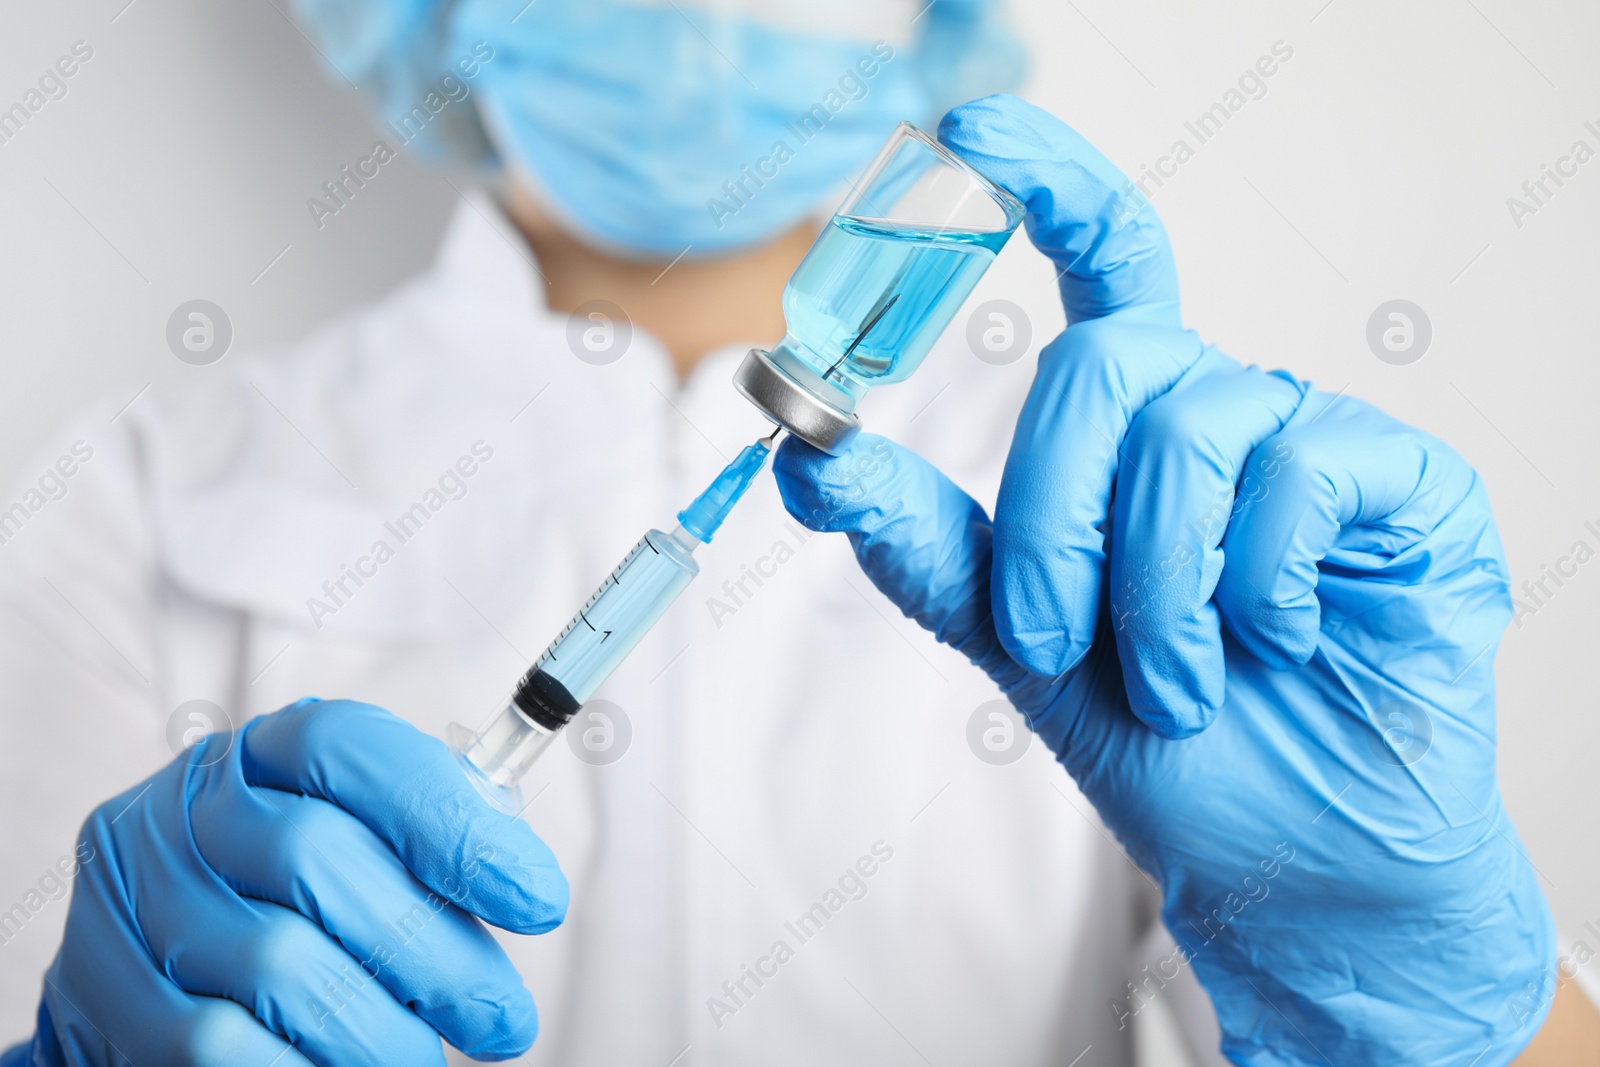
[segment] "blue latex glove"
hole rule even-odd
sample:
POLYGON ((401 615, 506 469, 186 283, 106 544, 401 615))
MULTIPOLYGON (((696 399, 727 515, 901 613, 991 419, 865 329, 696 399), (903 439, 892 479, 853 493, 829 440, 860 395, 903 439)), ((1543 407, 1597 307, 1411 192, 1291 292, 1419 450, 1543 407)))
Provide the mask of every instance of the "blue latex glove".
POLYGON ((941 140, 1027 203, 1030 238, 1055 261, 1071 326, 1042 352, 1035 384, 1021 414, 992 524, 980 505, 917 455, 867 435, 836 459, 789 438, 775 466, 788 509, 813 529, 847 532, 864 571, 903 610, 986 671, 1031 721, 1138 865, 1158 882, 1179 955, 1146 974, 1118 1015, 1132 1014, 1183 966, 1192 966, 1215 1004, 1227 1057, 1240 1064, 1507 1064, 1534 1034, 1548 1008, 1556 949, 1550 912, 1503 807, 1495 776, 1493 654, 1511 612, 1506 567, 1482 482, 1450 448, 1358 401, 1325 395, 1286 375, 1242 367, 1180 328, 1175 267, 1164 231, 1147 204, 1130 221, 1121 174, 1058 119, 1010 97, 994 97, 955 109, 940 127, 941 140))
POLYGON ((258 1067, 445 1064, 439 1036, 478 1059, 506 1059, 527 1050, 538 1031, 534 1002, 483 921, 521 933, 545 933, 564 919, 569 888, 550 851, 527 826, 492 809, 465 779, 445 745, 371 704, 308 699, 251 722, 234 734, 215 734, 142 784, 98 807, 82 830, 81 858, 62 945, 46 977, 29 1064, 195 1064, 258 1067))

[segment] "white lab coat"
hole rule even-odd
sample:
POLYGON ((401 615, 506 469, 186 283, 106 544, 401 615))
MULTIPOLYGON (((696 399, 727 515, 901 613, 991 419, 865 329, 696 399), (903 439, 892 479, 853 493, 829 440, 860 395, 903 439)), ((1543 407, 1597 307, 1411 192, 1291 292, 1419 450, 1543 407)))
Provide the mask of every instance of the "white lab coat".
MULTIPOLYGON (((210 699, 238 723, 307 694, 378 702, 438 737, 453 720, 475 725, 499 706, 527 664, 646 527, 665 525, 725 461, 767 427, 728 381, 745 345, 714 353, 680 386, 662 347, 639 330, 621 361, 593 367, 568 349, 566 316, 547 311, 532 264, 493 227, 506 223, 481 200, 458 211, 435 268, 286 353, 229 358, 84 417, 39 459, 40 470, 82 440, 94 453, 0 548, 4 909, 71 847, 89 809, 170 761, 166 720, 185 700, 210 699), (356 565, 374 575, 316 620, 307 602, 356 565), (459 500, 428 492, 475 444, 481 459, 459 500), (441 504, 403 545, 386 525, 416 504, 441 504), (380 539, 396 551, 381 565, 360 562, 380 539)), ((1067 776, 1036 740, 1018 763, 991 767, 968 749, 968 717, 997 692, 982 675, 893 610, 857 570, 843 537, 802 537, 765 477, 706 549, 698 581, 599 693, 629 717, 632 744, 617 763, 592 767, 559 742, 530 775, 526 819, 553 847, 573 885, 570 919, 554 934, 502 939, 540 1005, 542 1035, 526 1062, 571 1067, 864 1064, 1127 1065, 1132 1046, 1116 1015, 1155 909, 1150 887, 1119 853, 1067 776), (789 928, 876 847, 873 876, 803 943, 789 928), (759 964, 770 976, 734 998, 723 987, 759 964), (747 565, 766 575, 730 598, 747 565), (794 957, 761 964, 781 940, 794 957)), ((991 501, 1027 367, 990 368, 971 356, 958 322, 911 383, 884 390, 866 406, 869 425, 924 452, 980 497, 991 501)), ((2 1044, 29 1033, 43 969, 56 948, 67 903, 47 901, 0 953, 2 1044)), ((1171 987, 1161 995, 1180 1009, 1199 992, 1171 987)), ((32 477, 0 502, 22 501, 32 477)))

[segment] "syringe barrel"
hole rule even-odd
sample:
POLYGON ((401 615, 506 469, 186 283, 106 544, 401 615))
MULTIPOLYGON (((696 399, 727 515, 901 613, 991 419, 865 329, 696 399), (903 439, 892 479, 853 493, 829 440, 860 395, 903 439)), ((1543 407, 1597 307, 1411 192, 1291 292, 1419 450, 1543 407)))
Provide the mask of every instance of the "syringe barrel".
POLYGON ((661 617, 700 569, 691 554, 699 542, 681 527, 668 534, 651 529, 600 586, 519 683, 512 701, 533 723, 553 731, 564 726, 661 617))
POLYGON ((458 724, 450 727, 449 746, 481 794, 502 811, 518 816, 521 812, 519 780, 560 731, 655 624, 700 571, 692 552, 711 537, 763 466, 775 434, 746 448, 680 516, 680 525, 669 534, 650 529, 605 580, 520 681, 510 700, 490 723, 476 733, 458 724))
POLYGON ((699 571, 691 553, 700 542, 680 526, 670 534, 651 529, 617 566, 522 679, 511 698, 494 719, 476 733, 453 725, 449 743, 469 776, 489 800, 508 814, 521 814, 519 780, 612 671, 629 654, 699 571))
POLYGON ((548 728, 532 720, 513 703, 508 703, 494 719, 474 736, 460 727, 455 728, 468 736, 452 736, 451 743, 459 746, 459 755, 495 789, 505 789, 516 784, 557 735, 557 730, 548 728))

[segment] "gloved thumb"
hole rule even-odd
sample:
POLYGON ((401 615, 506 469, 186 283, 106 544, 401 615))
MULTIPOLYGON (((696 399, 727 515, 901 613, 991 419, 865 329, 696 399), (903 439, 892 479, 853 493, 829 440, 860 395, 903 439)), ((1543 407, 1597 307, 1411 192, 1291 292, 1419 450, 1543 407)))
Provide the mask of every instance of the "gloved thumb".
POLYGON ((963 653, 1008 692, 1032 678, 1005 653, 996 636, 989 604, 992 539, 991 521, 980 505, 922 457, 878 435, 861 434, 838 456, 829 455, 792 436, 777 450, 773 472, 788 512, 811 530, 847 533, 863 572, 884 595, 941 641, 963 653))
POLYGON ((1135 185, 1087 140, 1055 116, 1016 97, 1000 94, 963 104, 946 114, 938 130, 939 141, 1024 203, 1027 210, 1026 229, 1033 244, 1054 262, 1069 324, 1117 313, 1148 324, 1181 327, 1176 266, 1167 233, 1155 212, 1135 185))

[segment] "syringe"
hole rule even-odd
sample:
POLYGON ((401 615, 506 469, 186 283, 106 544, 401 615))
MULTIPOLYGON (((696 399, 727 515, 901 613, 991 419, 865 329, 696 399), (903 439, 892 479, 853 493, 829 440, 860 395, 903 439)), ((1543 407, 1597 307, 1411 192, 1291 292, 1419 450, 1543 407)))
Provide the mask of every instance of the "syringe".
POLYGON ((543 751, 657 621, 700 570, 691 554, 702 544, 707 543, 762 469, 780 429, 744 449, 678 517, 679 524, 670 534, 650 529, 605 579, 524 676, 506 706, 476 733, 457 723, 450 726, 447 739, 464 770, 485 797, 508 814, 521 814, 519 781, 543 751))

